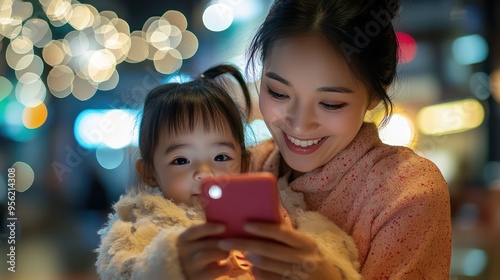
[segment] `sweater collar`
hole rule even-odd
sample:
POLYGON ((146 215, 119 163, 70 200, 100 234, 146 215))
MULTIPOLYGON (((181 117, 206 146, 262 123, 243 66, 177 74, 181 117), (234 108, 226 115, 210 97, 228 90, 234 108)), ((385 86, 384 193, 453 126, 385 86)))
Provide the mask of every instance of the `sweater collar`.
MULTIPOLYGON (((309 172, 297 178, 289 184, 291 188, 296 191, 312 193, 317 192, 322 192, 330 190, 337 186, 344 175, 368 152, 375 147, 382 144, 378 136, 378 131, 376 125, 372 123, 363 123, 357 135, 349 145, 335 156, 332 160, 323 166, 309 172)), ((274 173, 277 177, 279 173, 279 165, 281 156, 277 145, 264 163, 262 170, 274 173)))

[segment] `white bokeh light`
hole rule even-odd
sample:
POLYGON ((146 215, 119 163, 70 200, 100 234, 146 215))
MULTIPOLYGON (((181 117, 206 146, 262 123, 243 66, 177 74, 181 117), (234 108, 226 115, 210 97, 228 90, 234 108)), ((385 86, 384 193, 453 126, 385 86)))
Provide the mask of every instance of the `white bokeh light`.
POLYGON ((394 114, 390 119, 388 123, 383 127, 379 129, 380 140, 385 143, 390 145, 401 146, 410 146, 414 139, 415 132, 411 120, 405 116, 400 114, 394 114))
POLYGON ((233 21, 234 17, 232 8, 226 5, 222 4, 213 4, 206 8, 203 14, 202 19, 204 24, 206 28, 214 32, 218 32, 223 31, 230 27, 233 21))

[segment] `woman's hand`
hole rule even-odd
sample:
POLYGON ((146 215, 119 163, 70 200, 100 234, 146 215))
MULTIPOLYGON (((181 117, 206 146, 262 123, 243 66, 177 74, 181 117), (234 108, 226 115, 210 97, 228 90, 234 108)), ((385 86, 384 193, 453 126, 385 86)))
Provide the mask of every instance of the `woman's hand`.
POLYGON ((218 261, 228 258, 228 252, 219 248, 218 245, 218 239, 206 238, 221 233, 224 231, 224 226, 211 223, 200 224, 189 228, 180 235, 177 242, 178 254, 181 265, 183 270, 186 275, 187 279, 192 279, 201 280, 206 279, 212 280, 224 274, 228 269, 226 265, 219 265, 218 261))
POLYGON ((315 241, 303 234, 282 224, 280 225, 261 223, 246 224, 245 229, 252 234, 269 240, 261 240, 234 238, 221 240, 219 243, 220 249, 229 250, 235 249, 247 252, 246 257, 253 265, 252 271, 256 279, 331 279, 343 279, 339 269, 332 264, 326 262, 315 241))

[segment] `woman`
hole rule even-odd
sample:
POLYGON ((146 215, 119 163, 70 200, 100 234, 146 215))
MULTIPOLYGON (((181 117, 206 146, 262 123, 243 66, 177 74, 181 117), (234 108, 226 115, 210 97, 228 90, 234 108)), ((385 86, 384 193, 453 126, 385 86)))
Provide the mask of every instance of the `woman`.
MULTIPOLYGON (((438 169, 432 162, 420 157, 408 148, 389 146, 380 142, 375 124, 364 122, 365 113, 381 103, 386 111, 386 122, 393 105, 386 91, 395 78, 398 55, 398 45, 391 21, 399 9, 399 0, 368 0, 362 1, 340 0, 276 0, 250 45, 251 64, 258 58, 262 61, 263 68, 259 102, 261 112, 274 140, 260 145, 254 152, 256 169, 275 172, 280 178, 288 178, 288 188, 303 194, 308 210, 318 211, 353 237, 358 249, 363 279, 448 279, 451 254, 451 229, 449 195, 446 183, 438 169)), ((222 240, 219 245, 226 250, 236 249, 247 251, 247 259, 254 264, 253 273, 259 279, 282 279, 284 274, 291 279, 342 279, 342 272, 322 257, 316 249, 324 245, 294 230, 272 225, 254 224, 248 226, 248 231, 260 236, 274 239, 280 243, 240 239, 222 240)))

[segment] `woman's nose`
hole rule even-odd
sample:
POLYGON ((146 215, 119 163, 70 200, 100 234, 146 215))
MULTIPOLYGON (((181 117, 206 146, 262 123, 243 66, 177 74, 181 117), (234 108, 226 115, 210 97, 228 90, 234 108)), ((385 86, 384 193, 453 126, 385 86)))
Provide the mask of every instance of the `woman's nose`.
POLYGON ((203 164, 201 165, 200 165, 194 174, 194 179, 197 180, 201 180, 208 177, 214 176, 214 172, 213 171, 208 165, 203 164))
POLYGON ((289 108, 285 119, 287 124, 295 133, 300 134, 306 133, 317 128, 318 124, 315 113, 314 108, 309 108, 312 106, 295 104, 289 108))

